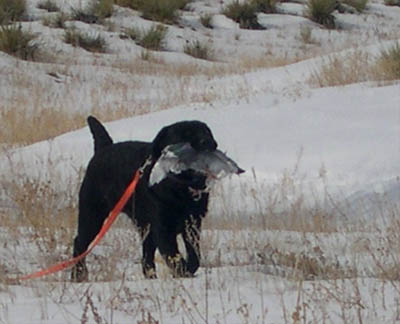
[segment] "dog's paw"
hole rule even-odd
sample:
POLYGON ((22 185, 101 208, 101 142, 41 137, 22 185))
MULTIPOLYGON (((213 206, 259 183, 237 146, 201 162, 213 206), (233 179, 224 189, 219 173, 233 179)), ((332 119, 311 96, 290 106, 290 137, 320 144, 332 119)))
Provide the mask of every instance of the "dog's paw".
POLYGON ((192 273, 187 271, 185 272, 180 272, 178 273, 174 272, 173 275, 174 278, 193 278, 196 276, 192 273))
POLYGON ((72 268, 71 275, 71 281, 77 283, 84 282, 88 281, 88 272, 87 268, 85 264, 77 264, 72 268))
POLYGON ((151 269, 147 269, 143 271, 144 275, 146 279, 157 279, 156 270, 153 268, 149 268, 151 269))

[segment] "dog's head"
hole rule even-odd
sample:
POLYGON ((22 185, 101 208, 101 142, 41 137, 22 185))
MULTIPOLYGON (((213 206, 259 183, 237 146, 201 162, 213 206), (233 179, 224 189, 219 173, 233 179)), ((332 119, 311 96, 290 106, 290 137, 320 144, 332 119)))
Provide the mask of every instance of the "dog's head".
POLYGON ((188 143, 197 151, 215 151, 217 147, 217 143, 214 138, 210 129, 205 123, 198 121, 182 121, 163 128, 156 137, 153 142, 153 158, 157 160, 160 156, 163 149, 168 145, 182 143, 188 143))
MULTIPOLYGON (((198 121, 182 121, 163 128, 157 135, 153 142, 152 158, 154 162, 159 159, 164 149, 170 145, 182 143, 189 143, 193 149, 199 152, 206 151, 212 152, 216 150, 217 144, 209 128, 205 123, 198 121)), ((177 175, 169 173, 165 184, 180 187, 184 186, 196 189, 205 189, 206 184, 206 176, 193 170, 186 170, 177 175)))

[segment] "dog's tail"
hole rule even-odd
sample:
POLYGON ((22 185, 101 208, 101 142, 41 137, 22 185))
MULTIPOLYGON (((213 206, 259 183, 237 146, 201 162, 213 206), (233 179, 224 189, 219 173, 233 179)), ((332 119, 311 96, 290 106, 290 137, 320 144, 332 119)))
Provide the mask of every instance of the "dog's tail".
POLYGON ((103 149, 103 148, 113 144, 113 140, 112 139, 105 128, 104 127, 95 117, 91 116, 90 115, 87 119, 88 124, 94 140, 94 148, 95 154, 103 149))

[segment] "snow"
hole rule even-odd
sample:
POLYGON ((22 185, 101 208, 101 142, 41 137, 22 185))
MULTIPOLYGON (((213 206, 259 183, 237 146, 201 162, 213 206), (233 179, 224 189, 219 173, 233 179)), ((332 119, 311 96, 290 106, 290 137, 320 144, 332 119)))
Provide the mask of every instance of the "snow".
MULTIPOLYGON (((384 49, 400 41, 400 8, 384 6, 379 0, 369 4, 365 13, 355 15, 334 13, 341 29, 328 31, 304 17, 304 3, 279 3, 278 14, 258 14, 258 20, 267 30, 253 31, 240 29, 238 24, 219 13, 225 2, 211 0, 191 2, 189 12, 183 12, 181 26, 168 26, 166 52, 153 53, 153 63, 140 60, 142 49, 134 43, 120 38, 120 29, 132 27, 147 29, 154 25, 132 10, 118 8, 109 22, 114 28, 75 22, 66 23, 90 32, 102 34, 110 46, 107 54, 92 54, 62 42, 63 31, 43 26, 38 19, 48 14, 36 8, 37 1, 28 1, 31 21, 22 23, 22 27, 39 34, 39 43, 65 60, 66 64, 22 62, 0 52, 0 94, 3 107, 19 108, 19 104, 35 113, 49 107, 90 114, 97 108, 111 111, 120 107, 129 107, 132 117, 104 123, 115 142, 133 139, 151 141, 162 127, 177 121, 198 119, 207 122, 219 144, 218 148, 247 172, 224 179, 213 189, 209 214, 202 235, 202 265, 194 279, 171 279, 167 272, 156 280, 143 280, 140 267, 140 241, 134 227, 122 219, 87 259, 93 277, 89 283, 71 284, 68 271, 39 280, 14 284, 0 283, 0 321, 7 323, 309 323, 393 323, 398 321, 398 278, 390 271, 399 267, 399 238, 397 233, 400 185, 400 81, 388 83, 367 82, 327 88, 313 88, 309 80, 311 75, 327 62, 331 56, 344 57, 361 50, 373 59, 384 49), (324 208, 344 230, 317 233, 296 231, 297 217, 314 217, 319 208, 324 208), (315 267, 345 271, 338 280, 320 273, 304 281, 297 278, 302 266, 290 264, 292 254, 309 257, 315 267), (195 59, 183 53, 183 45, 195 39, 212 44, 215 62, 195 59), (250 63, 264 57, 285 59, 287 64, 280 66, 269 65, 244 70, 239 63, 248 59, 250 63), (171 73, 167 68, 186 65, 201 73, 171 73), (205 13, 212 14, 212 30, 202 26, 198 20, 205 13), (311 28, 313 43, 307 44, 301 40, 300 30, 311 28), (267 229, 261 225, 268 222, 282 222, 288 229, 267 229)), ((27 180, 47 182, 58 195, 57 206, 60 210, 81 180, 82 172, 93 153, 93 141, 86 127, 50 140, 8 150, 0 156, 0 172, 18 183, 27 180)), ((13 232, 1 227, 1 273, 13 276, 35 270, 70 256, 70 242, 62 241, 63 227, 55 232, 55 247, 50 249, 31 227, 21 227, 13 232)), ((85 1, 58 1, 63 10, 85 5, 85 1)), ((3 187, 2 205, 17 207, 3 187)), ((1 214, 12 213, 5 207, 1 214)))

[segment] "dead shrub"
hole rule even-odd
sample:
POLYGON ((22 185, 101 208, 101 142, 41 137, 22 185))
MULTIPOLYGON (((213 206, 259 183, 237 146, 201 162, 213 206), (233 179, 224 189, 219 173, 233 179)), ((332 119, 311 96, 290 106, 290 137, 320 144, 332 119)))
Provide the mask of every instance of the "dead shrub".
POLYGON ((325 62, 323 62, 321 66, 313 72, 310 78, 311 84, 317 87, 323 87, 340 86, 355 83, 368 81, 373 78, 373 62, 369 54, 359 51, 355 51, 343 56, 344 55, 339 55, 329 56, 325 62))
POLYGON ((387 49, 382 50, 378 59, 377 63, 377 67, 380 75, 382 79, 387 80, 395 80, 400 79, 400 44, 399 42, 387 49))

